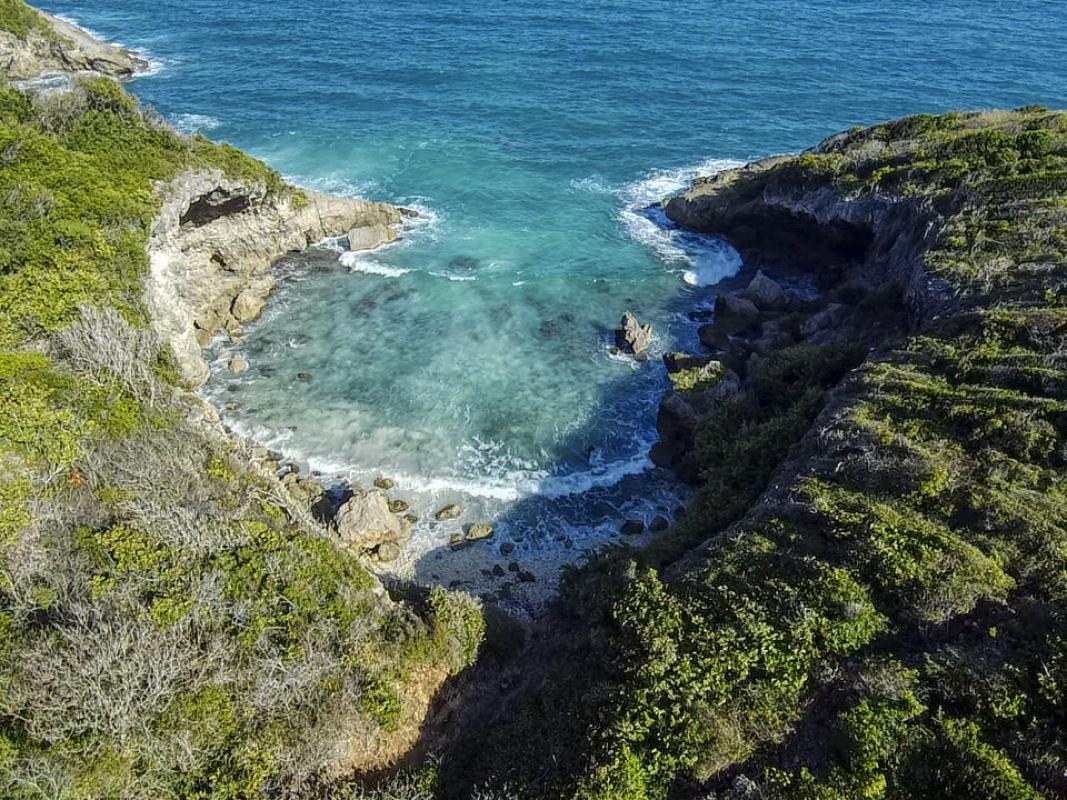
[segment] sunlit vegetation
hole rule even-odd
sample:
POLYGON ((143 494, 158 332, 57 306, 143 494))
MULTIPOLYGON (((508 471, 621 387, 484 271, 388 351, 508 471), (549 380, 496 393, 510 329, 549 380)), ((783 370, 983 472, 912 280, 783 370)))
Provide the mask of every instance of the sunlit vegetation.
MULTIPOLYGON (((217 169, 278 195, 291 191, 273 171, 232 148, 179 136, 109 80, 89 78, 70 91, 33 97, 0 85, 0 795, 6 798, 249 798, 290 791, 361 765, 361 757, 402 726, 412 696, 473 662, 483 631, 481 611, 469 598, 438 590, 418 607, 389 603, 357 557, 315 524, 270 475, 256 467, 246 448, 197 419, 197 402, 179 389, 171 359, 151 332, 140 297, 158 185, 189 169, 217 169)), ((0 24, 10 24, 12 4, 4 3, 0 24)))
POLYGON ((720 191, 738 202, 750 202, 769 187, 798 195, 831 187, 843 196, 916 207, 937 225, 924 264, 949 299, 949 313, 924 319, 873 355, 800 345, 762 362, 737 399, 718 405, 703 421, 694 446, 703 481, 684 519, 648 550, 607 553, 569 576, 544 659, 550 678, 517 703, 512 719, 493 731, 504 753, 473 754, 461 744, 442 765, 443 774, 459 782, 495 777, 525 788, 518 796, 624 800, 683 798, 995 798, 1005 800, 1060 797, 1067 793, 1067 706, 1064 702, 1067 577, 1067 115, 1029 107, 1018 111, 915 117, 838 136, 819 149, 734 181, 720 191))

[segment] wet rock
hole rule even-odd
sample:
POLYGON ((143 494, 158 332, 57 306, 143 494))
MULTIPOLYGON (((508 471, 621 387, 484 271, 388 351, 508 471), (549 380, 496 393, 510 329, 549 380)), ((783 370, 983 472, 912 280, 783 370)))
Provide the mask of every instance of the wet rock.
POLYGON ((555 320, 546 320, 541 323, 539 330, 542 336, 546 338, 549 338, 557 336, 561 333, 561 327, 559 322, 555 320))
POLYGON ((635 315, 628 310, 621 319, 620 328, 616 330, 615 335, 616 346, 623 352, 639 355, 648 349, 652 340, 652 325, 642 325, 635 315))
POLYGON ((381 492, 373 491, 354 495, 342 505, 337 514, 336 521, 337 530, 343 540, 362 550, 370 550, 386 542, 407 542, 410 538, 410 524, 399 518, 390 511, 387 496, 381 492))
POLYGON ((241 404, 236 402, 229 402, 231 403, 226 403, 224 407, 226 411, 234 412, 241 409, 241 404))
POLYGON ((677 465, 685 454, 691 449, 699 418, 694 408, 682 395, 676 392, 670 392, 661 403, 657 419, 657 429, 661 441, 651 449, 650 458, 656 465, 665 468, 671 468, 677 465))
POLYGON ((524 583, 532 583, 537 582, 537 577, 532 573, 528 571, 520 571, 517 575, 518 581, 524 583))
POLYGON ((467 271, 473 271, 480 268, 481 262, 477 258, 470 256, 458 256, 450 260, 449 265, 451 269, 467 271))
POLYGON ((506 574, 505 570, 497 563, 492 569, 492 575, 496 577, 504 577, 506 574))
POLYGON ((756 275, 744 291, 743 296, 750 301, 759 309, 765 311, 777 311, 785 309, 789 303, 789 299, 785 291, 778 283, 764 274, 761 269, 756 275))
POLYGON ((418 516, 413 513, 408 513, 403 515, 403 519, 413 525, 418 522, 418 516))
POLYGON ((238 355, 231 358, 228 364, 229 371, 233 374, 239 374, 249 370, 249 362, 243 357, 238 355))
POLYGON ((450 546, 453 551, 457 551, 464 548, 470 544, 462 533, 456 533, 451 535, 450 540, 450 546))
POLYGON ((639 520, 627 520, 620 528, 620 532, 626 535, 639 535, 643 533, 645 529, 645 525, 643 521, 639 520))
POLYGON ((390 491, 396 487, 395 481, 384 477, 379 476, 374 480, 373 484, 375 487, 384 491, 390 491))
POLYGON ((515 549, 515 544, 508 542, 501 544, 499 550, 500 554, 505 557, 509 556, 513 553, 515 549))
POLYGON ((516 561, 511 561, 508 566, 508 571, 515 573, 521 572, 521 567, 520 563, 516 561))
POLYGON ((494 534, 495 530, 492 525, 485 523, 479 523, 468 526, 466 533, 467 540, 472 541, 478 541, 491 538, 494 534))
POLYGON ((407 511, 410 505, 405 501, 401 499, 394 499, 389 501, 389 509, 392 513, 401 514, 407 511))
POLYGON ((435 513, 434 518, 439 521, 453 520, 457 518, 461 515, 461 510, 459 505, 451 504, 442 508, 435 513))
POLYGON ((661 532, 668 529, 670 526, 669 520, 662 516, 657 516, 652 521, 650 525, 650 530, 653 532, 661 532))

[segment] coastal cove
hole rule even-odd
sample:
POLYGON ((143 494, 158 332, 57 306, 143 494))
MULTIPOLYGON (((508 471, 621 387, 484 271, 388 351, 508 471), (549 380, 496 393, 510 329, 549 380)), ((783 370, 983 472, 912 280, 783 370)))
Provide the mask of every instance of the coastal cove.
POLYGON ((57 0, 42 13, 21 0, 0 0, 0 798, 35 800, 1055 800, 1067 796, 1067 65, 1059 58, 1067 22, 1047 0, 880 4, 743 0, 686 7, 544 2, 285 1, 57 0))
MULTIPOLYGON (((973 69, 968 81, 930 81, 950 56, 923 39, 913 52, 899 54, 895 78, 863 65, 869 27, 861 13, 832 19, 836 49, 821 51, 807 69, 821 72, 825 86, 850 87, 846 106, 817 99, 803 80, 804 41, 836 11, 814 9, 788 25, 762 21, 778 37, 769 60, 752 48, 748 16, 693 15, 693 25, 680 32, 664 14, 516 6, 424 13, 400 4, 325 10, 292 27, 286 4, 256 9, 253 32, 239 3, 223 12, 191 4, 123 2, 56 7, 101 34, 147 50, 159 71, 133 84, 133 90, 181 127, 235 143, 305 186, 359 195, 420 209, 426 221, 407 230, 401 243, 346 264, 327 252, 313 255, 284 274, 265 319, 248 327, 237 348, 222 343, 208 394, 232 426, 312 470, 368 486, 379 475, 393 479, 423 521, 398 570, 426 581, 471 580, 466 588, 494 592, 482 547, 452 558, 446 549, 454 527, 481 522, 498 523, 498 538, 548 577, 587 547, 618 541, 626 519, 673 519, 687 492, 648 469, 658 401, 667 385, 659 354, 693 347, 698 320, 688 319, 712 294, 689 287, 684 274, 703 268, 702 284, 737 269, 729 254, 699 252, 696 266, 641 211, 699 175, 753 156, 800 149, 841 127, 918 109, 1026 102, 1051 66, 1029 61, 1031 49, 1018 47, 1015 83, 973 69), (611 330, 628 308, 653 325, 657 339, 652 359, 640 368, 610 356, 611 330), (432 525, 433 511, 456 501, 466 512, 452 527, 432 525), (232 377, 226 366, 235 354, 249 362, 249 370, 232 377), (201 25, 209 16, 228 36, 209 36, 201 25), (698 82, 707 101, 693 107, 688 89, 698 82), (434 562, 419 568, 419 556, 435 550, 434 562)), ((960 57, 1009 46, 993 18, 948 5, 922 24, 969 43, 960 57)), ((1035 12, 1032 29, 1014 27, 1011 36, 1045 36, 1035 12)), ((918 25, 903 7, 886 25, 918 25)), ((540 595, 543 585, 519 587, 540 595)))

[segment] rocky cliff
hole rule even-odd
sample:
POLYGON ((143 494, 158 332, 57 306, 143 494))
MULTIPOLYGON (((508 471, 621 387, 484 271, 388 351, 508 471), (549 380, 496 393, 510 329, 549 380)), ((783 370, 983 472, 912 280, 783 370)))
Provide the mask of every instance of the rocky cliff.
POLYGON ((507 706, 472 715, 465 740, 501 742, 494 754, 457 744, 444 764, 444 779, 465 787, 495 777, 530 797, 718 799, 981 797, 1014 800, 1060 797, 1067 792, 1064 691, 1067 670, 1067 114, 1031 107, 1013 111, 921 115, 839 135, 803 155, 773 159, 706 179, 665 203, 670 218, 688 228, 725 237, 742 251, 751 280, 745 290, 721 295, 701 333, 703 352, 669 356, 673 390, 663 404, 659 458, 697 486, 683 519, 646 549, 607 554, 566 580, 559 608, 513 661, 507 706))
MULTIPOLYGON (((404 212, 389 206, 303 192, 285 184, 277 173, 234 148, 180 135, 109 78, 77 74, 48 92, 0 81, 0 140, 7 142, 0 177, 0 588, 0 797, 323 797, 327 784, 395 764, 417 739, 429 705, 444 680, 470 666, 484 629, 479 605, 466 596, 437 590, 394 601, 367 568, 364 553, 349 541, 363 531, 324 525, 309 509, 324 489, 223 429, 216 414, 190 388, 206 376, 198 345, 220 330, 234 331, 264 306, 275 258, 328 236, 345 236, 358 249, 389 241, 404 212)), ((0 0, 0 27, 29 44, 58 35, 49 21, 18 0, 0 0)), ((58 69, 111 68, 86 44, 76 58, 65 48, 58 69)))
POLYGON ((356 249, 370 249, 396 238, 393 227, 411 213, 389 205, 308 192, 272 194, 265 186, 228 178, 217 170, 187 173, 159 188, 163 201, 148 244, 151 264, 145 283, 145 296, 157 331, 171 346, 186 382, 196 387, 205 381, 209 372, 200 352, 221 329, 233 333, 259 315, 274 284, 271 268, 280 257, 328 237, 347 236, 356 249))
POLYGON ((15 14, 16 23, 8 30, 0 29, 0 73, 10 80, 23 80, 36 78, 48 73, 94 73, 125 81, 150 68, 149 63, 135 52, 120 46, 101 42, 79 27, 53 15, 31 9, 20 2, 20 8, 9 13, 15 14))

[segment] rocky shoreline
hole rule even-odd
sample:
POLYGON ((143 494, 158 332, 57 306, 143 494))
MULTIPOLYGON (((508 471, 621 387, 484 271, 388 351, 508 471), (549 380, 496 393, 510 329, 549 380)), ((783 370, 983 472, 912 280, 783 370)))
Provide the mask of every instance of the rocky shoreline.
POLYGON ((20 81, 37 79, 50 74, 90 73, 127 81, 151 69, 151 63, 140 54, 122 46, 101 41, 79 26, 46 12, 38 11, 45 24, 31 26, 23 38, 11 32, 0 30, 0 72, 10 80, 20 81))
POLYGON ((416 213, 386 204, 305 191, 271 192, 264 186, 231 179, 216 171, 185 174, 158 190, 164 199, 154 224, 148 248, 151 266, 146 283, 146 299, 157 331, 171 346, 185 381, 194 388, 203 384, 210 374, 202 352, 220 332, 239 338, 242 325, 258 318, 276 281, 271 273, 279 258, 328 238, 345 237, 352 250, 369 250, 397 239, 395 227, 416 213))
POLYGON ((661 202, 668 218, 687 229, 728 239, 743 255, 746 273, 753 274, 745 289, 716 296, 710 320, 697 329, 703 353, 671 353, 664 357, 673 386, 661 402, 656 423, 660 439, 650 452, 653 462, 695 485, 703 478, 693 453, 700 420, 722 403, 746 394, 748 376, 776 352, 802 344, 820 348, 847 346, 869 351, 881 346, 896 333, 915 329, 934 316, 948 312, 954 301, 944 282, 926 271, 923 257, 937 231, 928 212, 916 206, 868 197, 853 200, 826 189, 798 193, 794 187, 766 187, 763 192, 739 199, 733 192, 738 185, 748 187, 791 157, 773 157, 697 180, 690 188, 661 202), (771 275, 787 277, 798 274, 815 278, 813 292, 796 292, 785 287, 771 275))

